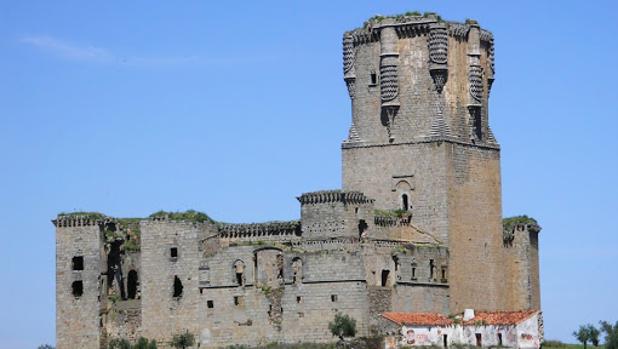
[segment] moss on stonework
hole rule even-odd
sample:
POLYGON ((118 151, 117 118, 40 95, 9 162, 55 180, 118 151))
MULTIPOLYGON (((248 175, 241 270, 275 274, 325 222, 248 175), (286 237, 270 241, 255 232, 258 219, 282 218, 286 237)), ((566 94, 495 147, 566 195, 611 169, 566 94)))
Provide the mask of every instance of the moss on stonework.
POLYGON ((394 19, 397 23, 402 23, 407 21, 413 17, 421 17, 425 18, 434 17, 437 21, 442 22, 443 18, 434 12, 426 12, 422 13, 418 11, 409 11, 402 14, 383 16, 385 15, 376 15, 370 18, 364 23, 364 27, 366 28, 370 26, 370 24, 378 24, 382 22, 386 19, 394 19))
POLYGON ((76 212, 62 212, 57 215, 57 218, 81 218, 93 220, 101 220, 109 217, 99 212, 74 211, 76 212))
POLYGON ((503 230, 508 231, 512 231, 515 226, 518 225, 529 225, 538 226, 538 222, 533 218, 526 215, 520 215, 518 216, 508 217, 503 219, 502 224, 503 222, 503 230))
POLYGON ((163 218, 174 221, 186 221, 203 223, 204 222, 209 222, 213 223, 216 222, 205 213, 193 210, 189 210, 181 212, 175 212, 165 211, 161 210, 150 215, 149 218, 163 218))

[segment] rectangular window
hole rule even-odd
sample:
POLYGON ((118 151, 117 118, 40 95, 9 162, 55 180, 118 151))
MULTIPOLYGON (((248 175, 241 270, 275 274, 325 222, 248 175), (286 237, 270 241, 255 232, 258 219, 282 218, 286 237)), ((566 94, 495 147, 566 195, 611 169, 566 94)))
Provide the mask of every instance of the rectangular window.
POLYGON ((415 265, 412 265, 411 270, 411 278, 412 280, 416 280, 417 279, 416 274, 416 269, 415 265))
POLYGON ((476 345, 477 347, 481 347, 482 345, 482 335, 480 333, 476 333, 475 335, 476 341, 476 345))
POLYGON ((234 305, 237 306, 243 306, 244 304, 244 297, 242 296, 234 296, 234 305))
POLYGON ((77 298, 82 296, 83 294, 83 281, 79 280, 80 281, 74 281, 72 284, 72 292, 73 296, 77 298))
POLYGON ((338 298, 339 297, 335 294, 334 294, 332 295, 331 296, 331 302, 337 302, 338 298))
POLYGON ((213 309, 214 307, 214 301, 212 300, 207 300, 207 308, 209 309, 213 309))
POLYGON ((441 272, 441 280, 442 282, 446 282, 447 280, 447 271, 446 267, 442 267, 441 272))
POLYGON ((498 333, 498 346, 503 346, 502 333, 498 333))
POLYGON ((74 270, 79 271, 84 270, 84 257, 82 256, 76 256, 72 258, 72 270, 74 270))
POLYGON ((430 280, 433 280, 434 278, 434 260, 432 259, 430 259, 430 266, 429 264, 430 272, 430 280))
POLYGON ((170 257, 173 258, 177 258, 178 256, 178 251, 177 247, 174 247, 170 248, 170 257))
POLYGON ((301 296, 297 296, 296 298, 296 302, 299 304, 303 302, 303 297, 301 296))

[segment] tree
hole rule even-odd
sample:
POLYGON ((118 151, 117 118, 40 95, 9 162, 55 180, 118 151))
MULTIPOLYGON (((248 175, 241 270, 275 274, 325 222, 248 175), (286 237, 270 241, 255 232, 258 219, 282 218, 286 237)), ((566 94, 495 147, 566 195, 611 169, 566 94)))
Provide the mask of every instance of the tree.
POLYGON ((36 349, 54 349, 56 348, 48 344, 44 344, 44 345, 37 346, 39 347, 36 349))
POLYGON ((599 338, 600 332, 597 328, 590 324, 589 323, 588 328, 591 344, 592 343, 596 348, 599 344, 599 338))
POLYGON ((595 346, 598 346, 599 342, 599 337, 600 331, 591 324, 584 325, 580 325, 579 330, 573 332, 573 336, 580 342, 583 344, 584 348, 586 348, 589 341, 595 346))
POLYGON ((185 349, 193 345, 195 341, 194 335, 193 334, 186 331, 185 333, 177 334, 173 336, 171 344, 174 348, 181 349, 185 349))
POLYGON ((337 337, 343 341, 345 337, 354 337, 356 333, 356 320, 352 318, 346 314, 337 313, 333 321, 329 323, 329 328, 333 336, 337 337))
POLYGON ((601 321, 600 324, 602 330, 605 334, 605 349, 618 349, 618 320, 613 326, 606 321, 601 321))

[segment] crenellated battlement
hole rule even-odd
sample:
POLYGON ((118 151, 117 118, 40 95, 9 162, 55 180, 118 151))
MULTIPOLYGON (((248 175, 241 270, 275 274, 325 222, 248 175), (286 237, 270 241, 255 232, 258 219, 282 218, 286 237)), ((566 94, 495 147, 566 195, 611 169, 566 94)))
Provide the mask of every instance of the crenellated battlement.
POLYGON ((346 204, 365 204, 372 203, 373 201, 360 192, 336 190, 330 190, 326 191, 320 191, 305 193, 296 199, 302 204, 300 205, 329 203, 340 202, 346 204))
POLYGON ((220 238, 227 239, 241 239, 246 238, 269 237, 299 236, 302 234, 300 229, 301 225, 300 221, 296 220, 292 221, 276 221, 263 223, 241 224, 232 224, 228 223, 218 224, 218 229, 220 238))

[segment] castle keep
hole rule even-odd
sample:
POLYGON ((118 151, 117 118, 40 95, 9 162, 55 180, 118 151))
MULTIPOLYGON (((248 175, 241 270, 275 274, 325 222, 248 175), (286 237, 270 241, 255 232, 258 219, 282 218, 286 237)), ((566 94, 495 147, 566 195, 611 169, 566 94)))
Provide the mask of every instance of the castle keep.
POLYGON ((471 20, 461 23, 443 21, 439 16, 411 14, 391 17, 374 17, 359 28, 343 34, 343 77, 350 96, 352 115, 348 138, 343 141, 343 189, 305 193, 299 196, 300 220, 249 224, 219 223, 198 212, 171 213, 162 211, 144 219, 118 219, 95 213, 60 214, 56 220, 57 348, 105 348, 111 338, 154 338, 164 348, 175 333, 193 332, 201 349, 236 344, 256 345, 274 342, 322 342, 334 340, 327 327, 337 312, 356 318, 359 337, 381 334, 381 314, 391 311, 452 314, 471 308, 488 311, 540 309, 538 261, 538 226, 532 221, 514 220, 503 226, 501 206, 500 148, 489 126, 488 103, 495 72, 493 35, 471 20))

